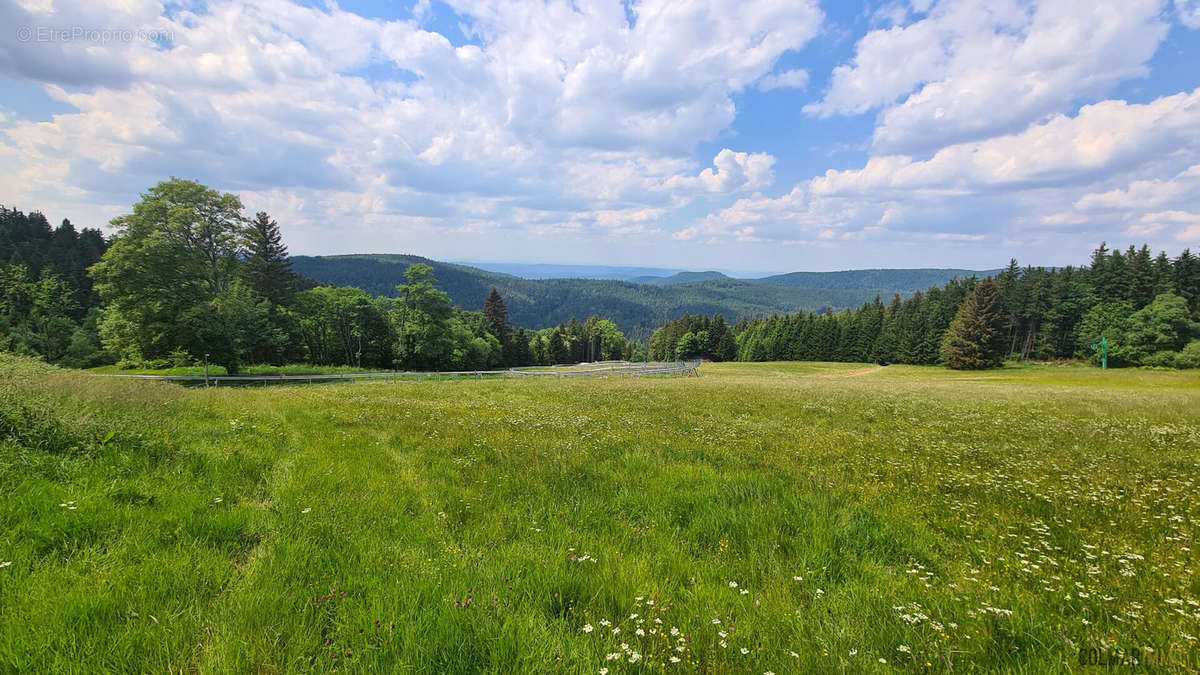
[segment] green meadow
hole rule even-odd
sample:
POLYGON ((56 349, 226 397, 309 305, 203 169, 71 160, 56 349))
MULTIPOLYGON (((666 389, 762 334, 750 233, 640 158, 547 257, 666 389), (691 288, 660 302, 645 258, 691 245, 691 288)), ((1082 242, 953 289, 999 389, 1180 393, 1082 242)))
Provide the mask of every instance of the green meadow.
POLYGON ((699 378, 524 378, 207 389, 88 375, 0 356, 0 672, 308 672, 515 673, 1072 672, 1094 656, 1134 659, 1182 672, 1200 664, 1200 540, 1200 372, 1103 371, 1083 366, 1028 366, 973 373, 930 367, 808 363, 704 364, 699 378))

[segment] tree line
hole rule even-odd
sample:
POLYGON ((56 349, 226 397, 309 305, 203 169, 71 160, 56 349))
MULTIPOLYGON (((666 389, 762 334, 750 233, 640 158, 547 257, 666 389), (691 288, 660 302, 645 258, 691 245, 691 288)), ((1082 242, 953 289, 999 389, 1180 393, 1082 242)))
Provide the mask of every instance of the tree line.
POLYGON ((1172 260, 1164 252, 1153 256, 1147 246, 1110 251, 1104 243, 1093 253, 1090 266, 1054 268, 1022 267, 1014 260, 994 277, 956 279, 903 299, 897 294, 886 305, 878 298, 854 310, 802 312, 741 320, 727 330, 722 316, 688 315, 665 323, 651 336, 650 349, 654 358, 697 356, 719 360, 765 361, 786 360, 936 364, 973 368, 996 366, 1006 358, 1049 360, 1075 358, 1100 359, 1096 345, 1105 338, 1109 364, 1200 368, 1200 261, 1187 248, 1172 260), (732 348, 724 334, 732 333, 732 348))
POLYGON ((79 368, 114 363, 126 367, 190 366, 206 358, 235 375, 244 364, 305 362, 320 365, 417 370, 469 370, 635 357, 635 348, 611 321, 595 316, 535 332, 510 325, 502 296, 493 288, 478 312, 461 309, 438 287, 428 264, 410 264, 393 297, 374 296, 354 287, 322 286, 294 272, 278 223, 263 211, 248 219, 238 198, 192 181, 172 178, 149 189, 129 212, 110 221, 117 233, 107 240, 96 228, 76 232, 68 220, 54 230, 43 215, 0 207, 0 348, 79 368))

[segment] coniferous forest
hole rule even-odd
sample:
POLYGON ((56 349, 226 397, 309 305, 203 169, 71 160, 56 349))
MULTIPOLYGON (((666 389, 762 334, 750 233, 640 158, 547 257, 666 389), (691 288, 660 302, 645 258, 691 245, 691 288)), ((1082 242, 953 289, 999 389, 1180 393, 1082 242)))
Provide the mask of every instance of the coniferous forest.
POLYGON ((728 321, 721 314, 688 314, 662 324, 645 345, 626 339, 614 321, 596 316, 535 331, 510 324, 503 297, 493 287, 474 312, 453 305, 425 263, 412 264, 391 297, 374 296, 357 287, 320 285, 295 273, 278 225, 266 212, 246 217, 237 196, 176 178, 151 187, 129 213, 112 220, 118 232, 107 240, 98 229, 77 230, 68 220, 54 228, 42 214, 0 209, 0 348, 79 368, 115 363, 125 367, 191 366, 206 356, 232 374, 245 364, 309 363, 318 365, 421 370, 479 369, 629 358, 763 361, 780 360, 942 364, 965 368, 991 367, 1009 359, 1100 359, 1096 345, 1104 338, 1110 366, 1200 367, 1200 262, 1186 249, 1173 258, 1146 248, 1096 249, 1088 267, 1020 267, 1015 260, 990 279, 966 277, 906 297, 878 298, 853 310, 788 313, 728 321))
POLYGON ((1056 268, 1020 267, 1015 259, 992 280, 958 279, 902 299, 898 294, 885 303, 879 298, 854 310, 790 314, 741 320, 728 329, 722 316, 689 315, 667 322, 650 337, 650 355, 656 359, 697 356, 719 360, 765 361, 784 360, 933 364, 949 362, 947 350, 954 351, 955 334, 948 335, 973 292, 986 283, 989 300, 974 321, 983 328, 974 332, 973 344, 985 344, 974 367, 994 365, 1006 358, 1042 360, 1081 358, 1100 361, 1096 344, 1106 337, 1108 364, 1200 368, 1200 261, 1187 248, 1174 258, 1131 246, 1123 251, 1102 246, 1093 253, 1090 266, 1056 268))

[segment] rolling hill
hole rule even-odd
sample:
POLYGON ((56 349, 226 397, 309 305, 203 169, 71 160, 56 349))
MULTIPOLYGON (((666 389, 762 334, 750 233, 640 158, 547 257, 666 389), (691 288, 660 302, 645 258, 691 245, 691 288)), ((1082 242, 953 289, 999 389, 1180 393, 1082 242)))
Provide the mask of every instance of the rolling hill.
POLYGON ((961 270, 873 270, 825 273, 800 273, 750 280, 734 279, 718 272, 688 272, 665 277, 639 277, 644 283, 602 279, 530 279, 411 255, 383 254, 329 256, 292 256, 295 271, 322 284, 356 286, 373 295, 394 296, 396 284, 403 283, 405 268, 417 262, 431 265, 439 288, 447 292, 455 304, 468 309, 479 309, 493 285, 503 295, 512 324, 527 328, 551 327, 574 317, 581 320, 594 313, 611 318, 632 338, 644 339, 665 320, 687 313, 721 313, 729 320, 802 310, 814 312, 829 306, 835 310, 859 306, 879 295, 886 301, 895 293, 904 294, 960 276, 980 273, 961 270), (922 287, 912 285, 929 280, 922 287))

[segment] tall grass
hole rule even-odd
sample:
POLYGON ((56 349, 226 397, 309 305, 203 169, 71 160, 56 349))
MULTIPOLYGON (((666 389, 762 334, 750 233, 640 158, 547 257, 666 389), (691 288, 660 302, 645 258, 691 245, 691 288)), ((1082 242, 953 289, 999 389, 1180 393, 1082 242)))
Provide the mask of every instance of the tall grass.
POLYGON ((746 672, 997 671, 1068 672, 1078 668, 1080 649, 1170 648, 1195 660, 1200 613, 1196 550, 1200 374, 1035 367, 976 373, 896 366, 845 378, 863 364, 705 364, 698 379, 533 379, 359 384, 347 387, 197 390, 65 373, 6 359, 0 391, 0 565, 0 654, 0 669, 25 671, 372 672, 746 672))

